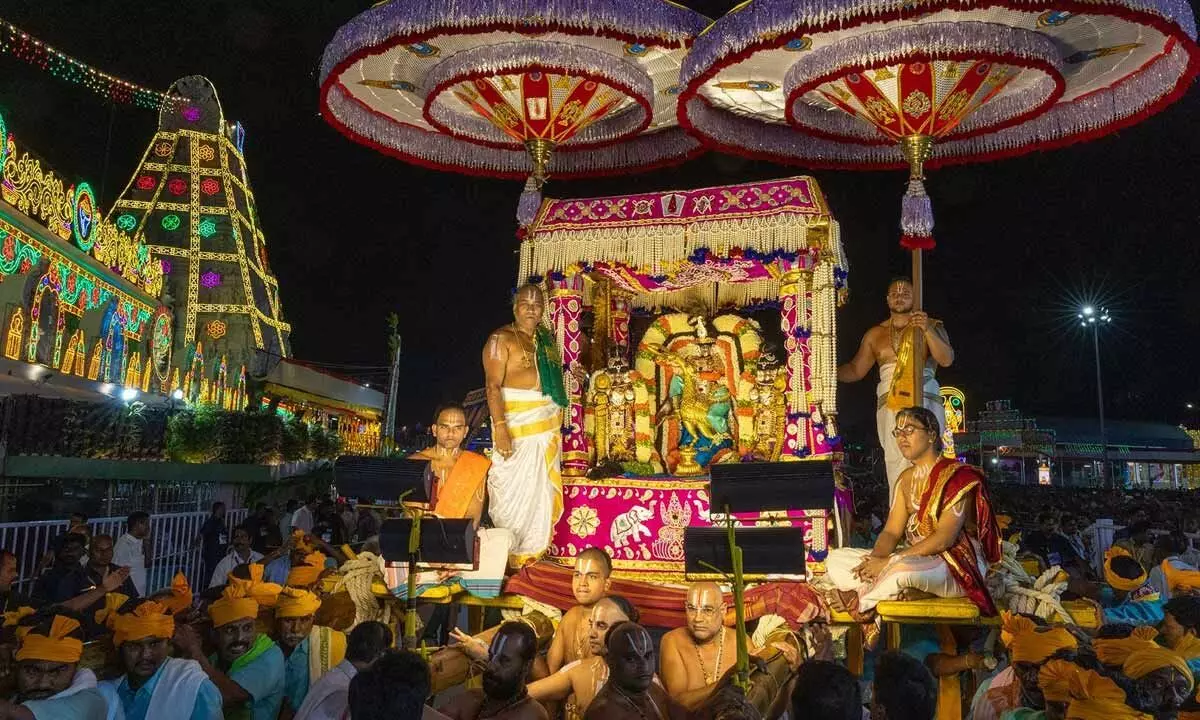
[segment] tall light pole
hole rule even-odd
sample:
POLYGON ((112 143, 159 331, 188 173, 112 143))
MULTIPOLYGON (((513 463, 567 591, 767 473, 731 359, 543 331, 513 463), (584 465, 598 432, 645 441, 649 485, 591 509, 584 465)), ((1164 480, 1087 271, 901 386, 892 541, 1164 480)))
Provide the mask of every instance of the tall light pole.
POLYGON ((1099 332, 1101 326, 1110 324, 1111 318, 1107 310, 1088 305, 1081 308, 1078 314, 1081 326, 1092 331, 1094 348, 1101 445, 1101 455, 1100 476, 1101 486, 1111 490, 1114 485, 1110 480, 1108 461, 1101 365, 1100 359, 1099 332))

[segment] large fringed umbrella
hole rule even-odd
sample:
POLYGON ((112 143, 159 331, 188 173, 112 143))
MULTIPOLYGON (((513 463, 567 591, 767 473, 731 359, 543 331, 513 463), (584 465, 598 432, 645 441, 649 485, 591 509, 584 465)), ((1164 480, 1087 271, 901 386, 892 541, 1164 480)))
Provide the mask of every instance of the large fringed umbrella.
POLYGON ((548 175, 567 178, 643 170, 682 160, 700 150, 700 144, 677 128, 676 105, 680 67, 692 38, 709 23, 706 18, 682 6, 658 0, 394 0, 369 9, 338 30, 322 59, 320 101, 325 119, 351 139, 407 161, 440 169, 505 178, 529 177, 517 211, 522 226, 531 223, 541 202, 540 190, 548 175))
MULTIPOLYGON (((909 168, 909 179, 901 210, 901 245, 913 252, 914 308, 920 309, 922 251, 934 247, 932 207, 923 185, 926 167, 1002 158, 1099 137, 1142 120, 1173 102, 1186 90, 1198 69, 1194 17, 1185 0, 810 0, 751 0, 730 12, 697 38, 681 73, 680 123, 708 145, 727 152, 811 167, 863 169, 909 168)), ((915 393, 922 387, 923 349, 919 347, 911 367, 915 393)))

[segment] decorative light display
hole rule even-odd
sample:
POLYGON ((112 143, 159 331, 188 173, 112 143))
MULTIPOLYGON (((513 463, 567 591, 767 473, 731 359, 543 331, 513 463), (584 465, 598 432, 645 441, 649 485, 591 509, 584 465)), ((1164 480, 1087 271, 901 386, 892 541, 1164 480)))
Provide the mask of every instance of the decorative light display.
POLYGON ((74 188, 68 186, 48 168, 43 167, 40 160, 27 152, 19 152, 15 137, 9 136, 6 143, 8 155, 3 167, 3 182, 0 186, 0 197, 23 213, 40 221, 57 236, 65 241, 71 240, 74 209, 74 188))
POLYGON ((136 182, 136 186, 139 190, 150 191, 154 189, 157 185, 157 181, 152 175, 141 175, 136 182))
POLYGON ((173 178, 167 182, 167 190, 174 195, 181 196, 185 194, 188 189, 187 182, 181 178, 173 178))
MULTIPOLYGON (((10 154, 3 167, 3 182, 0 193, 4 200, 28 216, 41 221, 54 235, 65 241, 73 240, 77 246, 117 272, 120 276, 143 289, 152 297, 157 297, 162 288, 162 277, 157 266, 150 263, 149 250, 141 240, 129 234, 137 225, 136 217, 121 215, 116 223, 100 219, 95 194, 88 183, 82 182, 72 187, 66 187, 62 180, 28 153, 18 153, 16 139, 10 136, 4 144, 10 154)), ((68 291, 73 292, 74 275, 67 273, 68 291)), ((2 271, 6 273, 18 272, 10 266, 2 271)), ((13 259, 15 255, 9 254, 5 259, 13 259)))
POLYGON ((135 339, 140 339, 143 328, 155 309, 147 300, 129 294, 87 268, 75 262, 59 249, 41 241, 11 223, 0 212, 0 277, 27 273, 45 259, 49 269, 38 285, 55 293, 60 307, 68 307, 79 313, 106 307, 113 299, 129 319, 126 332, 135 339))
POLYGON ((85 252, 90 251, 94 243, 93 231, 98 215, 95 194, 86 182, 81 182, 76 188, 74 199, 73 233, 76 244, 85 252))
POLYGON ((161 226, 164 230, 173 231, 179 229, 181 222, 179 216, 174 214, 167 214, 162 217, 161 226))
POLYGON ((206 324, 206 332, 212 339, 217 340, 225 336, 227 329, 226 323, 220 320, 213 320, 206 324))
POLYGON ((10 23, 0 20, 0 53, 6 53, 43 71, 58 79, 80 85, 111 102, 131 105, 157 111, 169 99, 166 94, 115 77, 67 55, 31 36, 10 23))
MULTIPOLYGON (((163 115, 158 132, 150 139, 143 162, 133 177, 184 179, 191 191, 178 199, 165 193, 147 196, 136 184, 118 199, 112 211, 115 218, 129 213, 144 230, 150 256, 157 260, 171 283, 170 293, 177 299, 176 364, 191 356, 187 348, 207 334, 209 321, 220 319, 229 326, 227 315, 245 316, 248 333, 237 335, 239 344, 226 348, 232 368, 248 363, 258 349, 287 357, 290 326, 283 318, 277 281, 257 250, 265 245, 246 173, 245 160, 238 147, 245 137, 240 124, 225 122, 215 90, 205 78, 194 76, 174 82, 168 94, 179 99, 175 104, 177 115, 163 115), (220 303, 200 302, 203 290, 224 287, 220 303), (171 214, 179 219, 173 229, 161 221, 171 214), (159 155, 157 148, 171 148, 169 155, 159 155)), ((216 357, 203 366, 203 376, 193 375, 195 385, 201 377, 214 378, 216 357)), ((180 364, 183 374, 191 367, 180 364)))
POLYGON ((683 6, 661 2, 639 3, 622 0, 578 0, 534 6, 515 0, 480 3, 452 0, 439 3, 382 3, 368 9, 340 28, 326 49, 321 64, 321 110, 326 120, 351 139, 407 161, 442 169, 509 178, 528 177, 517 215, 523 226, 531 223, 540 203, 540 189, 550 173, 562 178, 641 169, 681 161, 700 148, 676 126, 676 98, 666 90, 678 83, 678 69, 691 39, 708 25, 707 19, 683 6))

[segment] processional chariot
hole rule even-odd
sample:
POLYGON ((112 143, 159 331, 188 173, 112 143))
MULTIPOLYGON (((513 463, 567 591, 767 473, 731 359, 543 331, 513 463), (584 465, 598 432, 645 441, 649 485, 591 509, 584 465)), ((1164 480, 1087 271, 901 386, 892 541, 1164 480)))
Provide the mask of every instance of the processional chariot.
MULTIPOLYGON (((586 386, 566 372, 571 404, 563 438, 564 509, 548 554, 564 564, 588 546, 602 547, 613 557, 616 574, 633 579, 683 580, 685 529, 712 522, 707 472, 715 464, 830 459, 838 452, 836 388, 836 308, 846 294, 847 266, 837 225, 815 180, 806 176, 724 187, 587 199, 546 199, 525 231, 520 253, 519 281, 543 282, 549 287, 548 320, 562 347, 565 368, 582 363, 591 370, 586 386), (763 327, 749 313, 776 308, 784 341, 775 352, 765 347, 763 327), (639 339, 631 337, 631 315, 651 317, 639 339), (584 314, 592 316, 590 351, 584 358, 584 314)), ((785 498, 771 517, 742 518, 743 523, 799 524, 805 526, 810 563, 819 570, 827 548, 828 508, 789 508, 785 498)))

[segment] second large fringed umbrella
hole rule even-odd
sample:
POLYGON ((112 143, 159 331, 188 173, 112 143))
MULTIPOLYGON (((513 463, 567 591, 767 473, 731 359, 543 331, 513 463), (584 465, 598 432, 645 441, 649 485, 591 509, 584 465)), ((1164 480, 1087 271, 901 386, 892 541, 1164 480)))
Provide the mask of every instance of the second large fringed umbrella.
MULTIPOLYGON (((681 73, 680 123, 715 149, 809 167, 865 169, 909 168, 910 176, 901 211, 901 244, 913 253, 915 308, 920 308, 921 251, 934 247, 932 207, 923 185, 925 167, 1007 157, 1102 136, 1142 120, 1179 98, 1198 71, 1194 16, 1185 0, 866 0, 750 0, 723 17, 697 39, 681 73)), ((921 392, 922 353, 919 347, 911 365, 913 391, 921 392)))
POLYGON ((576 177, 642 170, 681 160, 699 151, 700 144, 676 127, 678 72, 692 38, 709 23, 706 18, 681 6, 657 0, 395 0, 369 9, 341 28, 325 51, 321 67, 321 110, 326 120, 351 139, 407 161, 436 168, 504 178, 529 177, 517 211, 522 226, 531 223, 540 204, 540 189, 548 176, 576 177))

